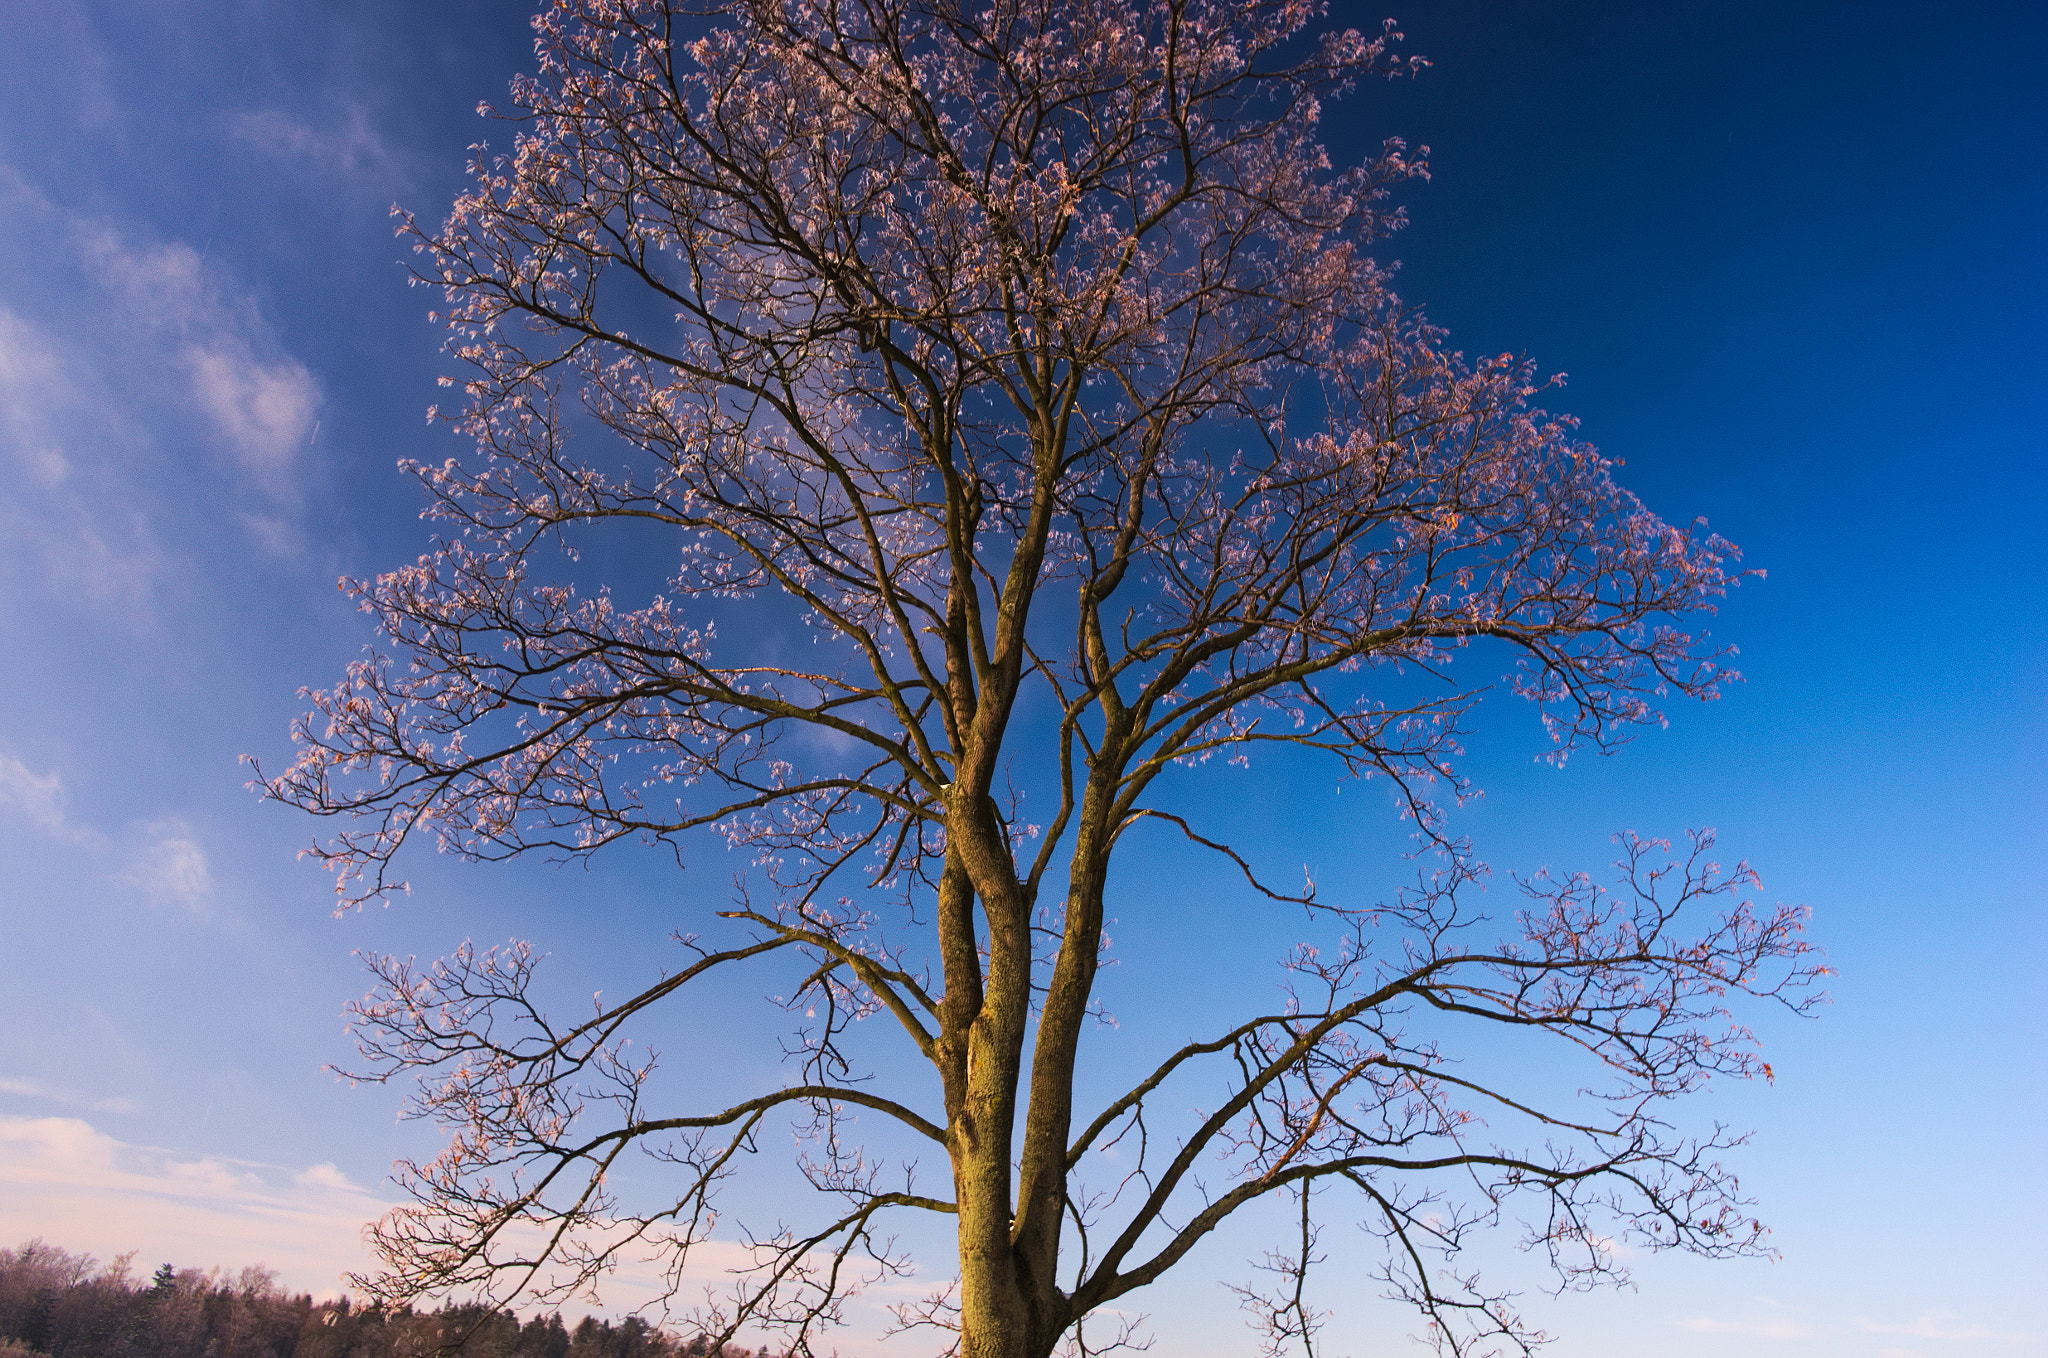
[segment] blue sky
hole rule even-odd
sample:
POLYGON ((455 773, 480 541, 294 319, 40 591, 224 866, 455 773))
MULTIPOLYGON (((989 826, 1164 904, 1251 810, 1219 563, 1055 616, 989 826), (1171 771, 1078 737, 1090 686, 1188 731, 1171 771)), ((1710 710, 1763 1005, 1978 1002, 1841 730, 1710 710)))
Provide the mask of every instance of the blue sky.
MULTIPOLYGON (((1432 147, 1433 182, 1409 193, 1401 287, 1475 352, 1524 351, 1571 378, 1559 402, 1666 518, 1704 515, 1770 574, 1729 604, 1714 630, 1740 646, 1746 683, 1609 758, 1542 766, 1530 714, 1502 706, 1483 717, 1470 769, 1488 792, 1460 821, 1500 868, 1599 866, 1617 828, 1662 835, 1709 823, 1763 874, 1770 898, 1806 902, 1838 976, 1821 1019, 1764 1025, 1777 1086, 1716 1091, 1695 1113, 1758 1129, 1740 1164, 1784 1255, 1769 1265, 1637 1259, 1638 1291, 1541 1303, 1562 1355, 1800 1353, 1935 1358, 2048 1354, 2042 1141, 2048 722, 2048 476, 2043 476, 2045 19, 2035 5, 1907 6, 1834 0, 1788 5, 1419 4, 1394 10, 1429 72, 1330 111, 1339 153, 1396 133, 1432 147)), ((65 1247, 195 1264, 267 1262, 312 1290, 362 1259, 354 1232, 389 1197, 388 1162, 431 1150, 431 1130, 394 1121, 395 1091, 340 1084, 321 1067, 347 1058, 338 1009, 364 987, 352 949, 440 955, 464 938, 528 937, 554 954, 565 994, 621 983, 671 923, 671 871, 629 853, 584 872, 417 865, 410 900, 336 921, 321 873, 292 859, 313 825, 244 791, 240 753, 282 760, 299 685, 328 683, 367 637, 333 580, 410 560, 426 536, 395 460, 460 451, 421 420, 442 362, 385 217, 393 200, 435 218, 456 188, 467 143, 495 133, 472 112, 531 57, 521 4, 251 4, 21 5, 0 12, 0 602, 10 654, 0 691, 0 1244, 39 1234, 65 1247)), ((1368 882, 1387 879, 1401 833, 1381 803, 1330 784, 1290 788, 1271 825, 1368 882)), ((1217 1290, 1261 1244, 1223 1242, 1149 1303, 1166 1352, 1204 1356, 1246 1349, 1217 1290)), ((1192 983, 1141 945, 1171 908, 1156 874, 1129 887, 1117 1040, 1177 1039, 1160 1006, 1192 983)), ((1344 1321, 1353 1352, 1411 1328, 1359 1284, 1344 1321)), ((1203 986, 1271 984, 1219 967, 1203 986)))

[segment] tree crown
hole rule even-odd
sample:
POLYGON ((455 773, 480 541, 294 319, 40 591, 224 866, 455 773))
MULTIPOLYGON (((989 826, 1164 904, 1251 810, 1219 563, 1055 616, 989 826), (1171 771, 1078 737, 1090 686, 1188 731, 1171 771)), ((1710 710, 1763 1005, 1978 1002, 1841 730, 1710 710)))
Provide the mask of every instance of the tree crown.
MULTIPOLYGON (((357 1019, 374 1074, 438 1070, 419 1107, 463 1130, 382 1230, 393 1292, 534 1278, 549 1257, 585 1280, 632 1238, 688 1246, 710 1227, 709 1193, 771 1113, 809 1110, 811 1182, 850 1204, 822 1232, 768 1235, 726 1318, 788 1325, 798 1345, 837 1309, 854 1251, 899 1266, 871 1231, 883 1210, 916 1207, 958 1217, 959 1289, 905 1320, 950 1326, 972 1358, 1046 1353, 1094 1310, 1159 1276, 1242 1204, 1298 1192, 1307 1270, 1311 1188, 1342 1180, 1372 1201, 1397 1249, 1396 1281, 1451 1335, 1520 1332, 1498 1296, 1439 1288, 1420 1258, 1524 1188, 1554 1205, 1542 1241, 1571 1277, 1613 1271, 1586 1223, 1603 1203, 1655 1243, 1719 1252, 1755 1246, 1706 1140, 1666 1139, 1651 1109, 1714 1072, 1749 1073, 1748 1047, 1705 1036, 1728 989, 1785 997, 1805 981, 1797 911, 1728 910, 1693 939, 1674 933, 1677 909, 1744 885, 1696 851, 1671 871, 1631 837, 1618 896, 1578 878, 1534 882, 1514 941, 1477 946, 1458 894, 1476 875, 1431 797, 1455 772, 1461 717, 1487 686, 1455 682, 1457 652, 1485 642, 1513 656, 1509 687, 1542 707, 1555 754, 1620 742, 1669 694, 1713 697, 1723 656, 1685 630, 1739 579, 1735 549, 1700 526, 1672 528, 1625 492, 1522 358, 1466 359, 1397 295, 1369 248, 1403 223, 1388 191, 1427 168, 1396 139, 1359 168, 1336 170, 1317 139, 1324 103, 1421 64, 1392 54, 1398 32, 1303 37, 1321 7, 1304 3, 746 3, 699 16, 658 0, 564 0, 536 19, 538 72, 514 83, 511 151, 476 150, 473 185, 437 229, 400 213, 426 282, 442 289, 475 460, 413 466, 444 536, 411 567, 349 583, 387 642, 322 693, 270 795, 355 822, 318 847, 347 903, 389 891, 392 856, 417 835, 474 860, 716 835, 752 856, 733 918, 752 931, 578 1026, 551 1025, 527 998, 531 952, 463 953, 427 970, 386 958, 357 1019), (1090 1119, 1075 1110, 1075 1065, 1100 959, 1108 865, 1130 828, 1152 820, 1180 829, 1269 897, 1322 912, 1350 932, 1335 953, 1301 952, 1289 1005, 1178 1053, 1090 1119), (1278 743, 1327 754, 1347 773, 1388 778, 1448 867, 1391 903, 1365 908, 1270 885, 1222 825, 1195 824, 1168 774, 1278 743), (774 954, 808 958, 795 1003, 811 1006, 795 1083, 705 1115, 656 1115, 620 1042, 632 1021, 707 971, 774 954), (1598 1117, 1560 1114, 1454 1076, 1409 1013, 1559 1033, 1609 1072, 1598 1117), (1076 1178, 1166 1084, 1219 1055, 1242 1074, 1230 1099, 1112 1193, 1091 1197, 1076 1178), (862 1084, 843 1038, 853 1021, 885 1013, 942 1079, 943 1112, 862 1084), (860 1108, 947 1152, 953 1198, 889 1187, 840 1133, 860 1108), (644 598, 579 587, 576 553, 606 526, 659 529, 675 564, 644 598), (603 1175, 626 1147, 661 1138, 685 1185, 675 1204, 639 1216, 611 1201, 603 1175), (1538 1154, 1477 1140, 1473 1100, 1577 1147, 1538 1154), (1438 1190, 1396 1186, 1451 1168, 1479 1176, 1479 1216, 1438 1215, 1438 1190), (1230 1187, 1207 1193, 1193 1167, 1211 1153, 1230 1165, 1230 1187), (591 1089, 622 1111, 616 1127, 587 1133, 591 1089), (545 1226, 540 1259, 508 1244, 518 1222, 545 1226)), ((1290 1305, 1252 1303, 1276 1336, 1313 1333, 1297 1287, 1290 1305)))

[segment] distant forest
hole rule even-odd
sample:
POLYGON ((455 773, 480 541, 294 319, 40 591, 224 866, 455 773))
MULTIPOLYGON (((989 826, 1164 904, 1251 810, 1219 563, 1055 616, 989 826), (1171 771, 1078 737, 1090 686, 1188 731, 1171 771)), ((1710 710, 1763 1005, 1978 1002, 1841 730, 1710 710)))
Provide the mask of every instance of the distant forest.
POLYGON ((686 1339, 630 1315, 619 1323, 587 1316, 569 1327, 558 1313, 522 1321, 513 1312, 453 1304, 430 1311, 352 1305, 349 1300, 323 1301, 279 1289, 274 1272, 257 1266, 235 1274, 164 1265, 145 1281, 133 1276, 128 1255, 106 1265, 36 1240, 12 1250, 0 1249, 0 1358, 422 1358, 439 1353, 458 1353, 467 1358, 775 1358, 767 1348, 755 1353, 729 1346, 713 1351, 705 1336, 686 1339))

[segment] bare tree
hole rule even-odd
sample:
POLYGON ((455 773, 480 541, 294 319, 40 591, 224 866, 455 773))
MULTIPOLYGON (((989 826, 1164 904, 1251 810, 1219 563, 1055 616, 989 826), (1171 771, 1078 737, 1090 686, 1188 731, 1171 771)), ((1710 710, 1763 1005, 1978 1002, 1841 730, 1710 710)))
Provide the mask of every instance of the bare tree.
POLYGON ((401 216, 426 282, 442 288, 476 460, 414 467, 446 532, 416 565, 349 586, 389 641, 324 692, 271 796, 351 822, 319 848, 348 904, 397 888, 391 861, 415 837, 471 859, 585 856, 619 840, 737 845, 752 855, 716 943, 689 936, 690 964, 570 1025, 541 1012, 525 948, 375 965, 382 985, 355 1013, 371 1077, 419 1073, 418 1111, 454 1129, 444 1153, 404 1175, 415 1201, 381 1223, 382 1294, 577 1286, 633 1248, 660 1248, 676 1271, 714 1222, 713 1191, 766 1129, 795 1121, 801 1170, 834 1207, 811 1226, 758 1236, 715 1327, 777 1326, 801 1353, 862 1279, 906 1267, 884 1223, 904 1210, 956 1217, 958 1282, 900 1319, 942 1327, 967 1358, 1100 1352, 1133 1336, 1089 1334, 1083 1320, 1163 1275, 1230 1215, 1265 1198, 1292 1202, 1299 1239, 1267 1260, 1282 1284, 1247 1301, 1274 1348, 1314 1345, 1315 1202, 1348 1192, 1387 1237, 1387 1278, 1455 1352, 1534 1342, 1505 1299, 1442 1262, 1514 1194, 1542 1200, 1537 1238, 1568 1284, 1613 1276, 1612 1235, 1719 1256, 1757 1250, 1760 1231, 1716 1157, 1732 1138, 1673 1132, 1659 1110, 1709 1077, 1761 1068, 1721 1005, 1735 991, 1799 1005, 1811 967, 1795 911, 1730 904, 1750 876, 1628 837, 1619 889, 1539 877, 1498 941, 1464 894, 1479 871, 1431 798, 1468 790, 1450 763, 1476 688, 1452 677, 1458 649, 1494 646, 1565 752, 1620 742, 1666 693, 1712 697, 1720 658, 1683 630, 1738 578, 1729 543, 1662 523, 1621 488, 1516 357, 1466 360, 1395 294, 1367 248, 1402 222, 1386 193, 1425 168, 1397 139, 1360 168, 1333 170, 1317 138, 1322 102, 1419 65, 1393 57, 1394 32, 1306 37, 1317 3, 1094 0, 749 0, 697 14, 661 0, 564 0, 537 19, 539 72, 513 85, 514 149, 476 152, 473 185, 438 229, 401 216), (1220 870, 1339 939, 1291 957, 1292 993, 1213 1039, 1184 1046, 1106 1107, 1077 1108, 1075 1073, 1102 956, 1106 886, 1119 845, 1149 820, 1215 851, 1220 870), (1341 902, 1271 880, 1226 824, 1197 823, 1185 791, 1266 742, 1324 754, 1345 774, 1388 779, 1438 865, 1389 903, 1341 902), (710 972, 791 962, 800 1041, 790 1080, 725 1108, 667 1107, 628 1033, 710 972), (1577 1050, 1606 1081, 1584 1095, 1476 1082, 1445 1060, 1492 1029, 1540 1033, 1577 1050), (575 547, 624 524, 665 533, 675 565, 660 593, 632 602, 576 587, 575 547), (892 1026, 937 1075, 942 1102, 876 1080, 850 1034, 865 1019, 892 1026), (947 1156, 949 1191, 933 1196, 850 1126, 864 1112, 947 1156), (663 1202, 617 1201, 606 1176, 636 1147, 674 1168, 663 1202), (1194 1079, 1230 1081, 1212 1112, 1177 1121, 1194 1079))

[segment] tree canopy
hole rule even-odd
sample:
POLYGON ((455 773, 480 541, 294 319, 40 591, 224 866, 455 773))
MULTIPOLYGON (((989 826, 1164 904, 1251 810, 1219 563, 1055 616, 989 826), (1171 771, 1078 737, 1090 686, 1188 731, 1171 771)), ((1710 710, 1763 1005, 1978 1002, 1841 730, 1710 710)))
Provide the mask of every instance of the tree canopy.
POLYGON ((957 1281, 899 1319, 940 1328, 967 1358, 1101 1351, 1086 1318, 1160 1277, 1242 1206, 1298 1199, 1302 1233, 1276 1295, 1245 1294, 1274 1347, 1314 1344, 1312 1193, 1347 1188, 1388 1239, 1387 1278, 1453 1350, 1532 1339, 1505 1296, 1436 1262, 1517 1194, 1545 1202, 1534 1239, 1570 1282, 1614 1276, 1610 1236, 1715 1255, 1755 1250, 1762 1235, 1717 1156, 1732 1138, 1672 1131, 1661 1109, 1711 1076, 1761 1069, 1722 1005, 1736 991, 1799 1005, 1811 974, 1797 910, 1741 902, 1750 872, 1629 836, 1613 891, 1580 876, 1532 879, 1513 918, 1488 922, 1469 897, 1481 868, 1447 821, 1465 715, 1490 685, 1465 651, 1490 651, 1547 724, 1553 757, 1620 744, 1671 695, 1711 698, 1728 675, 1694 623, 1741 577, 1736 549, 1704 528, 1669 526, 1627 493, 1521 357, 1467 358, 1394 290, 1372 244, 1403 225, 1390 191, 1424 174, 1427 154, 1390 139, 1362 166, 1336 168, 1318 138, 1325 104, 1417 68, 1392 30, 1310 35, 1320 5, 1215 1, 744 3, 700 13, 658 0, 563 0, 536 19, 538 71, 513 83, 510 151, 477 150, 471 186, 439 226, 399 217, 444 310, 471 458, 415 466, 442 536, 410 567, 349 583, 385 640, 323 693, 269 794, 345 823, 318 847, 346 904, 395 890, 394 858, 417 838, 471 859, 589 855, 623 839, 744 855, 736 897, 685 912, 689 962, 572 1024, 541 1012, 525 947, 376 965, 381 986, 355 1013, 371 1076, 419 1073, 418 1109, 456 1131, 441 1156, 406 1173, 415 1201, 379 1226, 382 1295, 574 1287, 639 1247, 682 1262, 714 1225, 713 1191, 765 1129, 797 1119, 801 1174, 834 1205, 816 1223, 758 1235, 711 1329, 779 1325, 801 1353, 861 1279, 908 1268, 881 1223, 906 1210, 955 1219, 957 1281), (1076 1098, 1118 852, 1147 823, 1214 850, 1221 877, 1312 920, 1284 997, 1177 1051, 1101 1107, 1076 1098), (1335 900, 1280 879, 1189 791, 1283 745, 1391 786, 1431 857, 1413 886, 1382 902, 1335 900), (789 1080, 722 1108, 659 1107, 629 1033, 708 973, 739 966, 784 975, 797 1038, 789 1080), (1551 1034, 1598 1073, 1549 1093, 1469 1080, 1448 1058, 1502 1030, 1551 1034), (577 555, 626 529, 663 535, 664 582, 614 593, 577 555), (854 1132, 863 1112, 946 1157, 948 1190, 933 1194, 854 1132), (880 1078, 848 1037, 863 1021, 892 1025, 937 1085, 880 1078), (606 1177, 635 1148, 672 1166, 673 1195, 625 1202, 606 1177), (1214 1066, 1231 1092, 1189 1120, 1178 1083, 1214 1066))

